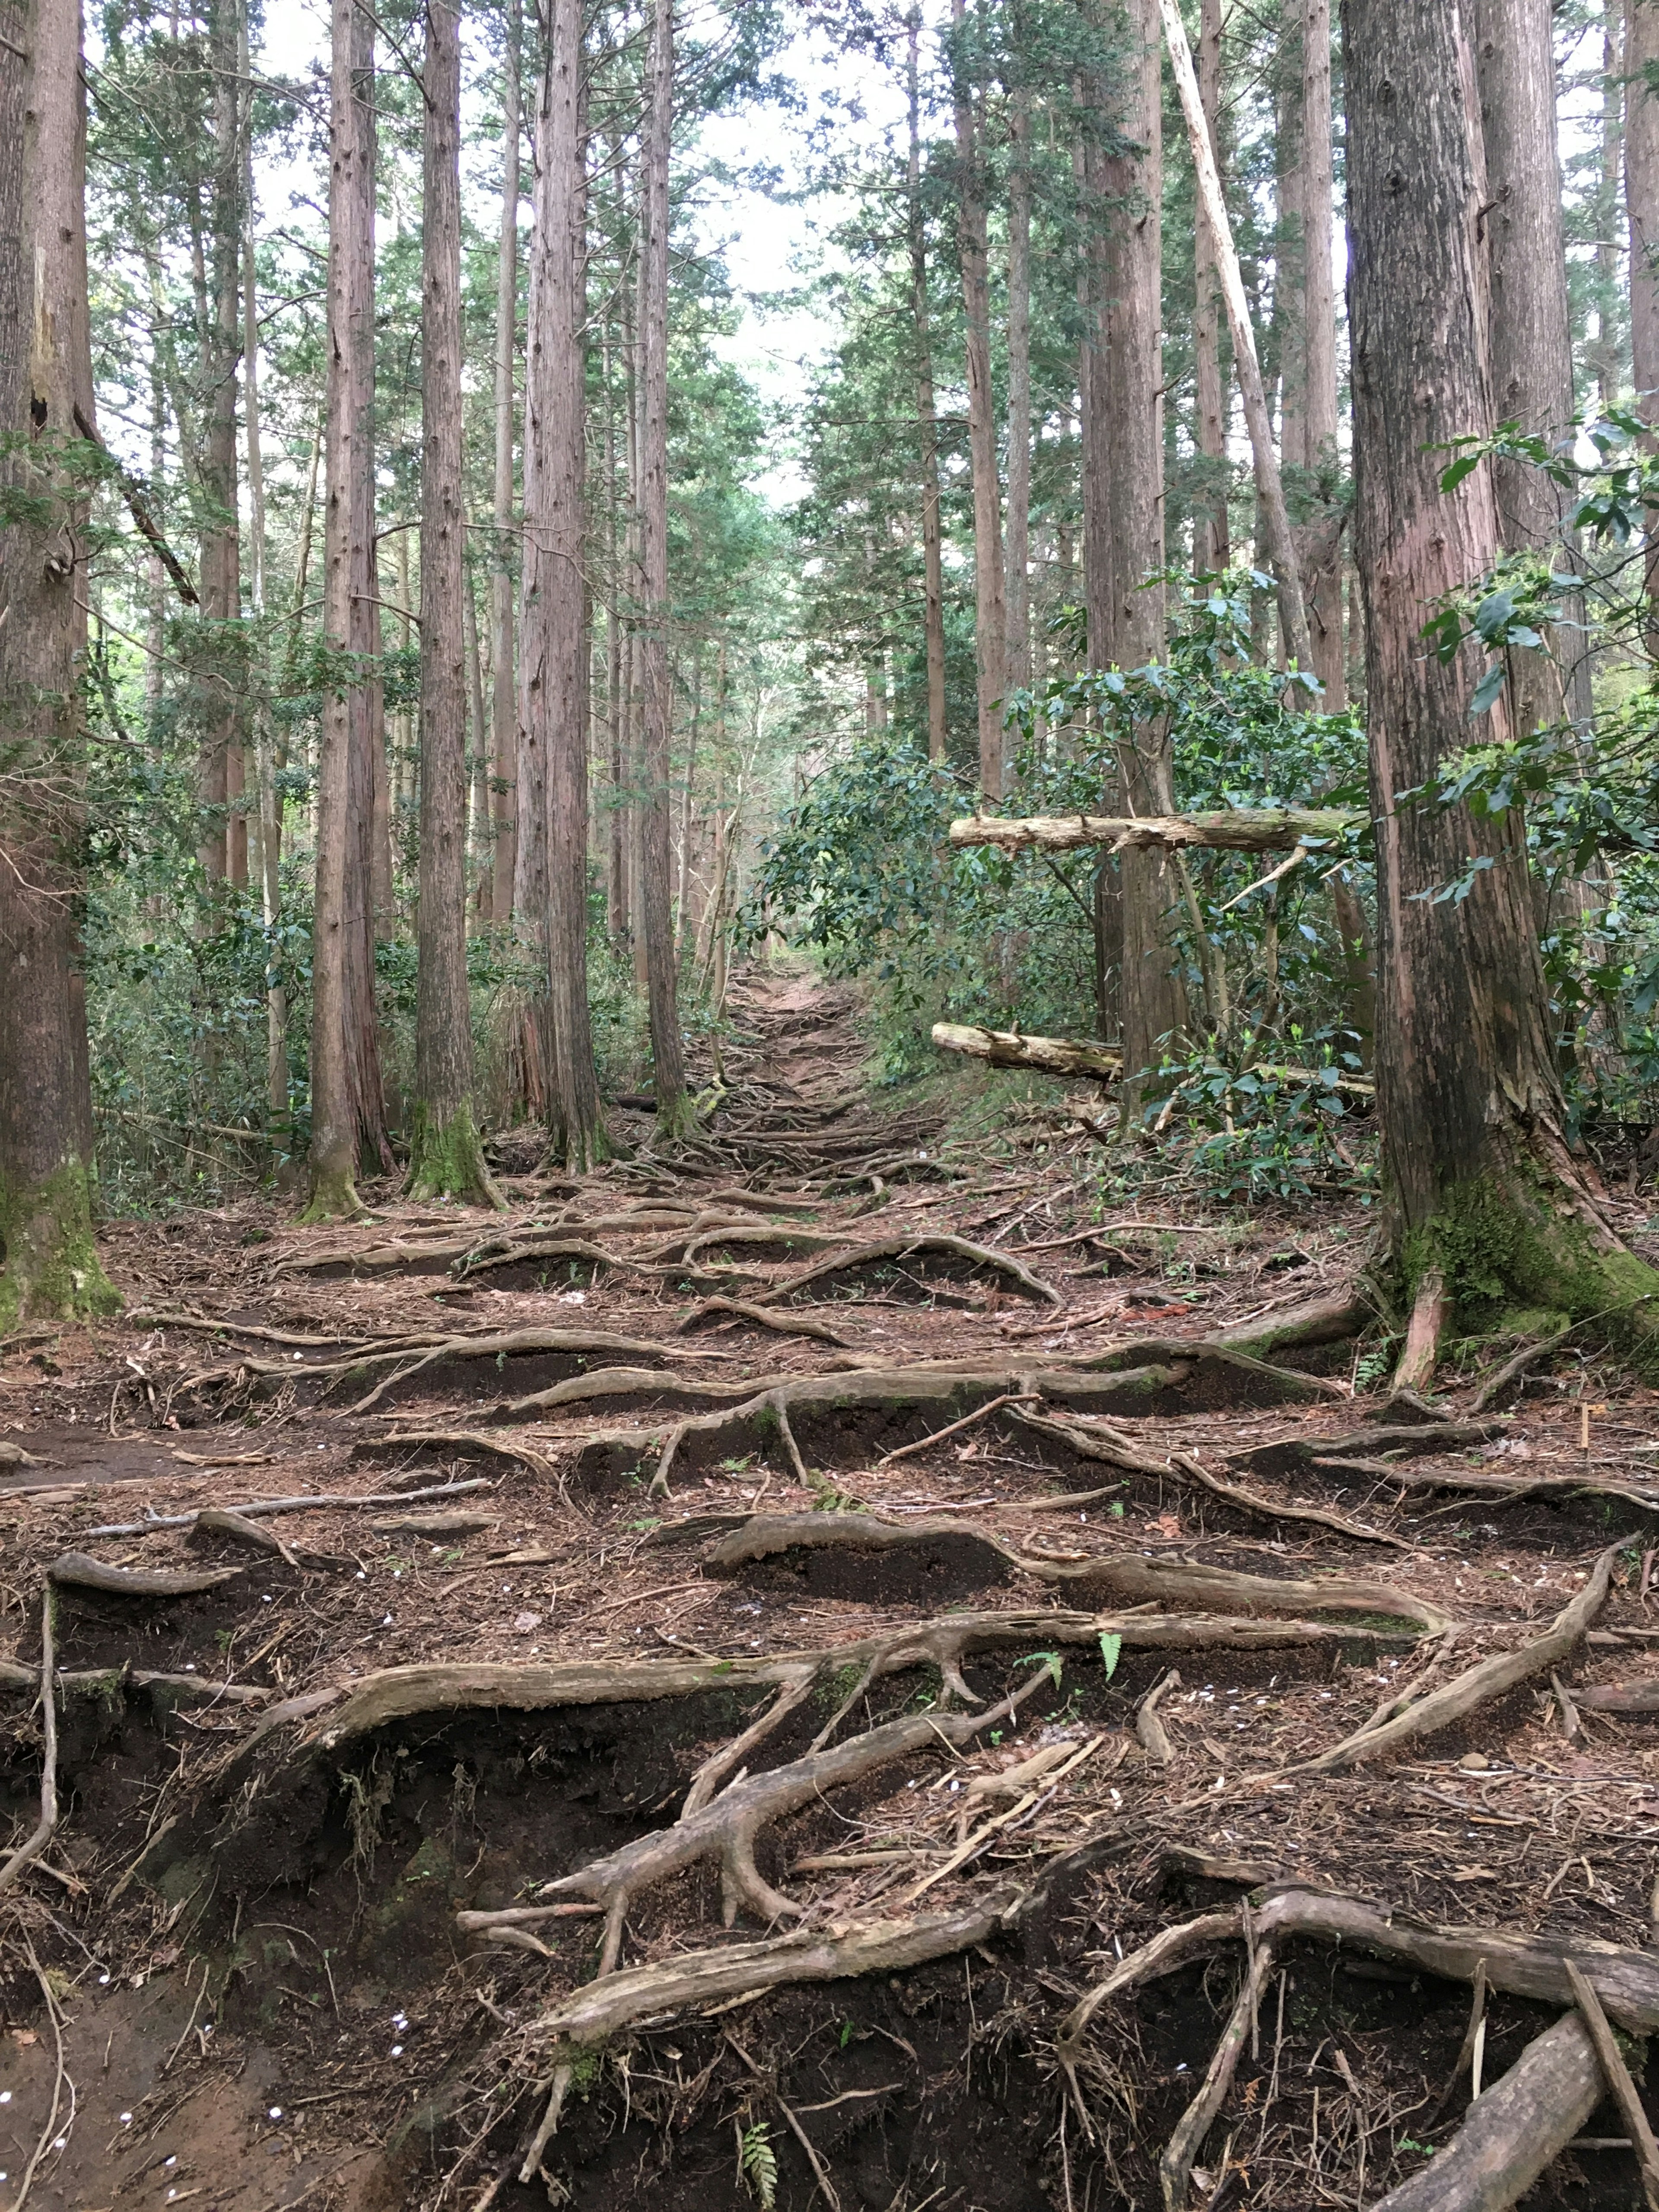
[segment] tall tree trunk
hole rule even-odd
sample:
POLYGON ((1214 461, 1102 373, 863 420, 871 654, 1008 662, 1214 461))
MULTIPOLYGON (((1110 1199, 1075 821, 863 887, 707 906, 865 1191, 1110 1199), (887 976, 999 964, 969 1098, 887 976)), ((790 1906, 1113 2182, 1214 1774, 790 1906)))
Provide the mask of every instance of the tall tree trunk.
POLYGON ((542 921, 550 1021, 550 1158, 580 1174, 609 1153, 597 1089, 587 985, 586 943, 588 646, 584 588, 585 518, 586 203, 581 101, 582 21, 580 0, 553 0, 546 70, 542 86, 526 377, 524 592, 521 643, 523 728, 544 764, 548 895, 542 921))
MULTIPOLYGON (((1104 191, 1115 207, 1108 283, 1103 368, 1108 420, 1112 657, 1123 666, 1140 666, 1162 654, 1165 636, 1164 586, 1145 581, 1164 567, 1164 459, 1161 331, 1161 46, 1158 0, 1130 0, 1127 10, 1129 46, 1122 79, 1121 142, 1104 163, 1104 191)), ((1158 1062, 1161 1039, 1182 1029, 1186 1009, 1175 950, 1175 913, 1180 896, 1179 878, 1160 854, 1130 849, 1120 860, 1122 908, 1121 1026, 1127 1104, 1133 1110, 1139 1072, 1158 1062)), ((1135 725, 1118 746, 1121 797, 1125 813, 1152 814, 1173 810, 1172 753, 1166 718, 1135 725)))
POLYGON ((908 19, 907 84, 908 122, 908 188, 912 307, 915 332, 924 581, 924 630, 927 676, 927 706, 929 758, 938 764, 945 759, 947 738, 941 520, 937 422, 932 350, 926 230, 921 190, 918 65, 920 9, 913 7, 908 19))
POLYGON ((1619 191, 1626 89, 1624 45, 1625 24, 1620 0, 1603 0, 1603 56, 1600 188, 1597 203, 1595 258, 1598 335, 1592 358, 1599 406, 1605 412, 1618 402, 1623 381, 1616 322, 1619 282, 1619 191))
POLYGON ((466 951, 466 823, 461 305, 459 149, 460 76, 459 14, 448 0, 426 0, 423 69, 421 600, 419 856, 415 1086, 407 1191, 411 1197, 501 1204, 487 1170, 473 1109, 473 1054, 466 951))
MULTIPOLYGON (((1468 1306, 1519 1294, 1586 1311, 1656 1287, 1659 1278, 1618 1250, 1568 1155, 1520 820, 1477 820, 1465 806, 1398 808, 1395 793, 1426 781, 1468 741, 1468 702, 1481 657, 1467 649, 1448 665, 1421 648, 1425 613, 1491 567, 1501 543, 1492 474, 1485 463, 1449 495, 1440 492, 1441 442, 1490 422, 1480 146, 1465 88, 1474 71, 1456 0, 1344 0, 1356 480, 1356 553, 1364 594, 1372 810, 1376 821, 1379 935, 1378 1090, 1398 1257, 1425 1319, 1440 1291, 1468 1306), (1430 895, 1468 874, 1480 861, 1465 899, 1430 895)), ((1493 737, 1510 726, 1500 700, 1493 737)))
POLYGON ((6 0, 0 15, 0 488, 21 495, 0 535, 0 691, 8 702, 8 775, 0 780, 0 1333, 23 1318, 112 1312, 122 1304, 101 1269, 93 1237, 94 1137, 78 914, 82 834, 80 676, 85 656, 88 547, 85 500, 52 458, 59 443, 92 435, 94 419, 84 213, 85 118, 81 76, 81 14, 77 0, 6 0))
POLYGON ((607 793, 604 840, 607 932, 611 946, 619 951, 626 943, 628 927, 625 823, 623 799, 625 726, 625 658, 621 611, 626 584, 622 568, 623 539, 620 522, 621 502, 611 341, 607 325, 602 356, 602 379, 605 398, 605 449, 607 571, 605 625, 607 793))
POLYGON ((689 1121, 671 914, 669 787, 672 700, 668 649, 669 591, 667 513, 667 344, 669 180, 674 66, 673 0, 653 0, 645 140, 641 161, 641 529, 642 704, 640 907, 644 941, 659 1137, 678 1136, 689 1121))
POLYGON ((514 376, 516 347, 520 135, 520 12, 518 0, 511 0, 502 119, 502 179, 495 356, 495 444, 493 516, 496 536, 491 573, 493 806, 495 836, 486 915, 498 923, 511 916, 514 875, 518 714, 514 629, 514 580, 509 535, 514 507, 514 376))
MULTIPOLYGON (((1007 287, 1008 374, 1007 517, 1005 562, 1008 647, 1006 679, 1011 688, 1028 686, 1030 678, 1030 592, 1029 584, 1031 471, 1030 240, 1032 215, 1032 179, 1030 163, 1030 92, 1018 82, 1011 88, 1007 287)), ((1015 37, 1019 37, 1020 20, 1016 12, 1015 37)))
MULTIPOLYGON (((1086 665, 1101 672, 1112 666, 1115 657, 1110 481, 1113 459, 1109 381, 1106 366, 1107 307, 1110 295, 1109 219, 1103 203, 1107 183, 1103 140, 1109 127, 1100 80, 1080 75, 1073 86, 1079 126, 1073 149, 1073 174, 1083 247, 1077 276, 1082 334, 1079 362, 1079 436, 1086 665)), ((1097 1030, 1103 1041, 1115 1038, 1121 1028, 1123 922, 1121 860, 1102 852, 1093 874, 1091 901, 1097 1030)), ((1102 805, 1113 815, 1122 812, 1121 781, 1115 755, 1103 747, 1102 805)))
MULTIPOLYGON (((1221 305, 1216 246, 1209 221, 1200 206, 1195 240, 1195 288, 1194 343, 1196 388, 1196 443, 1206 465, 1201 505, 1194 520, 1194 570, 1200 575, 1225 570, 1231 559, 1227 491, 1225 385, 1220 362, 1221 305)), ((1197 64, 1204 112, 1218 169, 1224 173, 1222 149, 1223 38, 1225 0, 1202 0, 1197 64)))
MULTIPOLYGON (((955 59, 955 125, 958 170, 959 246, 963 288, 969 441, 975 531, 975 634, 980 782, 988 798, 1003 795, 1006 736, 1002 704, 1007 689, 1006 660, 1007 620, 1004 585, 1000 483, 998 461, 991 349, 987 187, 971 77, 960 46, 955 59)), ((960 41, 967 25, 966 0, 951 0, 951 21, 960 41)))
MULTIPOLYGON (((348 681, 325 694, 317 786, 313 983, 311 1193, 306 1218, 315 1220, 362 1211, 354 1182, 361 1150, 386 1159, 374 1013, 371 884, 374 807, 371 685, 348 681)), ((377 590, 374 559, 374 27, 355 0, 332 0, 326 497, 323 634, 337 653, 368 655, 374 647, 377 590)))
MULTIPOLYGON (((1556 119, 1556 84, 1551 0, 1475 0, 1475 50, 1484 159, 1485 237, 1489 286, 1492 398, 1494 421, 1517 420, 1524 431, 1559 439, 1573 412, 1572 367, 1556 119)), ((1502 543, 1507 550, 1548 550, 1559 540, 1562 494, 1540 471, 1514 462, 1496 465, 1495 489, 1502 543)), ((1521 733, 1558 718, 1563 702, 1553 673, 1540 655, 1515 656, 1513 715, 1521 733)), ((1564 661, 1583 665, 1578 704, 1588 715, 1589 667, 1577 627, 1564 623, 1556 635, 1564 661)))
MULTIPOLYGON (((1638 411, 1659 432, 1659 6, 1655 0, 1626 0, 1625 27, 1625 67, 1629 81, 1624 138, 1625 199, 1629 235, 1630 313, 1633 384, 1638 411)), ((1647 646, 1650 653, 1659 653, 1659 531, 1653 526, 1659 518, 1650 516, 1645 567, 1649 611, 1647 646)))
POLYGON ((215 0, 208 18, 208 47, 213 75, 213 152, 208 209, 209 252, 202 401, 204 421, 201 493, 204 513, 200 558, 200 599, 208 635, 198 793, 205 815, 198 856, 209 882, 246 882, 246 819, 234 806, 240 793, 243 677, 240 645, 240 574, 237 456, 238 367, 241 354, 242 155, 240 140, 245 103, 238 72, 238 0, 215 0))
POLYGON ((1318 509, 1304 535, 1302 571, 1313 670, 1322 686, 1325 711, 1338 711, 1346 704, 1346 667, 1342 616, 1340 532, 1337 495, 1341 469, 1338 450, 1338 383, 1334 302, 1330 0, 1302 0, 1300 156, 1297 201, 1302 230, 1303 441, 1300 453, 1285 453, 1305 471, 1308 490, 1317 494, 1318 509))
MULTIPOLYGON (((283 806, 276 780, 279 761, 268 687, 262 680, 250 702, 254 720, 258 872, 262 920, 267 939, 266 1024, 266 1109, 275 1122, 285 1121, 289 1112, 287 993, 276 960, 281 915, 281 850, 283 806)), ((242 217, 243 348, 245 378, 245 434, 249 501, 248 567, 251 609, 257 620, 265 613, 266 525, 258 372, 258 332, 252 131, 243 133, 242 217)), ((239 29, 239 65, 244 76, 248 73, 248 35, 245 9, 239 29)))

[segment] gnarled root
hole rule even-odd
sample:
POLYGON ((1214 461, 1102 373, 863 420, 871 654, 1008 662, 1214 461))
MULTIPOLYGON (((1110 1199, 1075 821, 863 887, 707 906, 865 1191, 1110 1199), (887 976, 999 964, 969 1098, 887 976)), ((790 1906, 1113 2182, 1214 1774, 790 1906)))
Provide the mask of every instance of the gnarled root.
POLYGON ((855 1245, 779 1283, 775 1295, 783 1298, 838 1273, 877 1264, 882 1261, 939 1255, 967 1261, 971 1266, 997 1272, 1027 1296, 1054 1306, 1065 1304, 1061 1294, 1010 1255, 952 1235, 936 1233, 917 1236, 892 1237, 855 1245))
POLYGON ((1459 2135, 1422 2170, 1377 2202, 1372 2212, 1507 2212, 1581 2130, 1603 2096, 1603 2076, 1593 2043, 1582 2016, 1574 2011, 1531 2042, 1510 2069, 1471 2105, 1459 2135))
MULTIPOLYGON (((669 1828, 644 1836, 580 1871, 542 1886, 542 1896, 580 1895, 606 1905, 608 1914, 599 1972, 608 1975, 617 1964, 628 1905, 641 1893, 708 1858, 717 1859, 721 1869, 724 1923, 729 1928, 744 1905, 768 1921, 798 1916, 803 1908, 761 1877, 753 1854, 763 1829, 836 1788, 940 1742, 956 1746, 995 1720, 1010 1717, 1047 1678, 1046 1673, 1033 1677, 1019 1691, 979 1715, 944 1716, 930 1713, 890 1722, 834 1748, 812 1753, 775 1770, 733 1784, 669 1828)), ((533 1906, 457 1914, 457 1925, 469 1932, 534 1923, 548 1909, 533 1906)))
POLYGON ((1272 1972, 1274 1954, 1271 1943, 1252 1946, 1243 1984, 1229 2021, 1217 2045, 1198 2094, 1182 2116, 1160 2160, 1159 2175, 1165 2212, 1186 2212, 1195 2159, 1227 2096, 1243 2045, 1252 2033, 1262 1991, 1272 1972))

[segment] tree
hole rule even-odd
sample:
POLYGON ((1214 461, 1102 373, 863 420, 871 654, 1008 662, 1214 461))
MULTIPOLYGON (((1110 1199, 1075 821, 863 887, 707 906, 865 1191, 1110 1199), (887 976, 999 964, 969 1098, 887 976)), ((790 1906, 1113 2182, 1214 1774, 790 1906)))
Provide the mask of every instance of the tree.
POLYGON ((375 644, 374 545, 374 25, 356 0, 332 0, 324 633, 329 654, 317 784, 313 985, 311 1192, 307 1219, 360 1212, 354 1179, 365 1137, 390 1164, 384 1138, 374 1016, 371 849, 375 809, 369 674, 375 644))
MULTIPOLYGON (((1556 82, 1551 0, 1478 0, 1475 44, 1481 119, 1488 274, 1492 404, 1497 421, 1517 421, 1522 431, 1560 438, 1573 412, 1572 367, 1556 119, 1556 82)), ((1526 464, 1495 463, 1495 489, 1503 544, 1510 550, 1548 550, 1558 541, 1562 516, 1561 496, 1545 472, 1526 464)), ((1522 733, 1558 717, 1562 702, 1547 690, 1554 671, 1541 656, 1526 656, 1512 711, 1522 733)), ((1589 712, 1588 657, 1572 647, 1577 631, 1565 628, 1557 634, 1564 655, 1583 665, 1577 710, 1589 712)))
POLYGON ((513 0, 503 71, 502 179, 497 281, 494 402, 494 524, 497 534, 490 572, 492 662, 493 841, 485 915, 500 923, 510 919, 515 863, 515 791, 518 719, 514 656, 513 566, 508 546, 514 506, 514 376, 518 302, 518 237, 520 144, 520 11, 517 0, 513 0))
POLYGON ((94 436, 85 229, 85 134, 79 6, 68 0, 36 0, 9 11, 0 58, 0 236, 11 250, 0 252, 0 1331, 29 1315, 64 1316, 113 1311, 122 1303, 102 1272, 93 1238, 94 1140, 78 912, 83 887, 80 693, 86 645, 87 458, 94 436))
POLYGON ((426 0, 426 43, 420 88, 423 101, 422 392, 420 830, 416 1071, 408 1188, 410 1196, 500 1204, 483 1158, 473 1106, 473 1058, 466 950, 466 826, 462 437, 459 134, 461 70, 459 12, 444 0, 426 0))
MULTIPOLYGON (((538 761, 544 817, 534 834, 545 848, 546 904, 538 916, 548 983, 550 1156, 578 1174, 608 1155, 594 1067, 587 981, 587 691, 589 674, 583 567, 586 512, 584 408, 586 241, 581 98, 582 22, 580 0, 553 0, 541 97, 526 381, 524 564, 521 690, 526 740, 538 761)), ((664 793, 662 894, 666 928, 666 806, 664 793)), ((672 963, 672 933, 663 958, 672 963)), ((667 733, 662 732, 665 786, 667 733)))
POLYGON ((920 106, 918 79, 919 8, 913 7, 907 20, 907 98, 908 131, 907 195, 912 307, 915 331, 920 479, 921 523, 924 562, 924 648, 926 655, 928 750, 930 759, 942 763, 946 748, 945 653, 939 451, 932 347, 927 237, 921 183, 920 106))
POLYGON ((1408 1380, 1431 1370, 1436 1328, 1449 1301, 1470 1305, 1518 1294, 1587 1313, 1654 1289, 1659 1278, 1621 1252, 1569 1152, 1528 878, 1524 831, 1515 812, 1480 817, 1465 801, 1401 803, 1466 744, 1476 665, 1468 644, 1445 655, 1425 649, 1421 629, 1431 611, 1492 570, 1502 542, 1492 470, 1485 461, 1443 491, 1443 441, 1485 428, 1492 412, 1480 276, 1480 151, 1465 91, 1473 62, 1455 1, 1344 0, 1357 557, 1364 600, 1371 801, 1376 828, 1379 939, 1378 1096, 1389 1183, 1392 1250, 1415 1307, 1408 1380))
POLYGON ((680 1134, 689 1120, 670 902, 671 862, 669 787, 672 704, 668 647, 668 277, 669 181, 674 71, 673 0, 653 0, 644 140, 641 161, 641 207, 639 298, 641 373, 640 432, 640 495, 641 631, 639 641, 642 702, 639 908, 645 961, 659 1136, 680 1134))
POLYGON ((951 0, 952 68, 958 173, 958 240, 965 316, 965 346, 974 522, 974 558, 980 782, 988 797, 1000 798, 1003 790, 1005 734, 1002 704, 1007 686, 1007 623, 991 341, 987 191, 981 123, 975 112, 974 69, 967 42, 966 0, 951 0))
MULTIPOLYGON (((1216 242, 1200 201, 1195 243, 1195 290, 1193 337, 1195 386, 1195 444, 1207 465, 1201 495, 1203 504, 1194 526, 1194 566, 1199 574, 1224 572, 1231 561, 1227 499, 1225 388, 1220 362, 1221 308, 1216 242)), ((1224 0, 1201 0, 1200 31, 1196 61, 1207 135, 1219 172, 1224 172, 1222 135, 1224 0)))
MULTIPOLYGON (((1659 427, 1659 0, 1626 0, 1626 67, 1630 82, 1625 125, 1625 197, 1630 237, 1630 313, 1632 374, 1638 409, 1648 422, 1659 427)), ((1650 632, 1651 644, 1659 644, 1659 534, 1649 538, 1647 588, 1652 616, 1650 632)))

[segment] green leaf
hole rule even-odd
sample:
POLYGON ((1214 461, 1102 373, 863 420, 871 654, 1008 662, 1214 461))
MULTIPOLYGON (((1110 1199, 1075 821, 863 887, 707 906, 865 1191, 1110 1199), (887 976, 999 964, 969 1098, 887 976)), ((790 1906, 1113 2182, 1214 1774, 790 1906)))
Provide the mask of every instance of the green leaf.
POLYGON ((1109 1680, 1115 1674, 1121 1656, 1123 1639, 1121 1634, 1103 1632, 1099 1639, 1106 1677, 1109 1680))
POLYGON ((1487 712, 1496 702, 1502 690, 1504 678, 1504 665, 1500 658, 1493 661, 1485 672, 1472 696, 1468 712, 1472 718, 1487 712))
POLYGON ((1048 1670, 1056 1688, 1060 1687, 1063 1663, 1060 1654, 1054 1651, 1037 1651, 1022 1656, 1016 1664, 1040 1663, 1048 1670))

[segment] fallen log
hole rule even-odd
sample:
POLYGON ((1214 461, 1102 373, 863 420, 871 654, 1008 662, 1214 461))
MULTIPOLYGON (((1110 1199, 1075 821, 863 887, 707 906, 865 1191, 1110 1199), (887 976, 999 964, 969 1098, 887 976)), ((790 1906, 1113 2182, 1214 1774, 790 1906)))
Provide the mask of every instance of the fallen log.
POLYGON ((1262 852, 1335 844, 1369 821, 1366 814, 1352 809, 1257 808, 1145 817, 1119 817, 1082 814, 1054 817, 1001 818, 977 817, 953 821, 949 841, 956 848, 994 845, 1011 851, 1026 848, 1054 851, 1104 845, 1115 852, 1127 848, 1176 852, 1191 848, 1262 852))
POLYGON ((131 1570, 112 1566, 80 1552, 67 1552, 51 1562, 46 1572, 55 1586, 91 1589, 102 1593, 135 1598, 183 1596, 204 1593, 238 1579, 247 1572, 246 1566, 182 1571, 131 1570))
POLYGON ((932 1041, 939 1048, 979 1059, 995 1066, 1025 1067, 1062 1077, 1086 1076, 1105 1080, 1116 1079, 1121 1073, 1121 1054, 1102 1044, 1085 1043, 940 1022, 933 1026, 932 1041))
POLYGON ((1580 2014, 1573 2011, 1529 2043, 1512 2068, 1470 2106, 1459 2134, 1420 2171, 1376 2203, 1371 2212, 1508 2212, 1579 2132, 1603 2096, 1603 2075, 1589 2032, 1580 2014))

